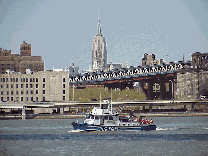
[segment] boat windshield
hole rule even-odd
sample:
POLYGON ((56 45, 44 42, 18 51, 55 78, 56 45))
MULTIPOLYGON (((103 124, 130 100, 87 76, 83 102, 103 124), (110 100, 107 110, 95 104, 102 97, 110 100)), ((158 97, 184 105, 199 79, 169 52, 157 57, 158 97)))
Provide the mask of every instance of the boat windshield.
POLYGON ((87 115, 86 115, 85 119, 94 119, 94 116, 89 114, 87 115))

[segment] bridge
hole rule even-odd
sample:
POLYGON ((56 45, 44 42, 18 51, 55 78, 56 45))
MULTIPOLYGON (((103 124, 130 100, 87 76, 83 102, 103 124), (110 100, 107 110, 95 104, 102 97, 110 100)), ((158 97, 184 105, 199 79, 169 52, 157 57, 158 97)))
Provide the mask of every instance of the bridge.
MULTIPOLYGON (((22 111, 22 119, 25 119, 26 115, 25 111, 26 111, 27 108, 58 108, 59 110, 62 109, 64 110, 64 107, 97 107, 101 104, 106 104, 106 102, 88 101, 84 102, 80 101, 71 101, 69 102, 26 102, 22 103, 16 102, 1 102, 0 105, 0 109, 21 109, 22 111)), ((198 105, 208 105, 208 100, 190 100, 186 101, 180 100, 144 100, 134 101, 129 100, 125 101, 118 101, 112 102, 113 107, 133 106, 143 106, 143 108, 144 110, 147 105, 150 113, 152 112, 152 107, 155 106, 170 106, 183 105, 185 109, 187 105, 190 105, 191 107, 191 111, 194 111, 195 106, 198 105)))
POLYGON ((118 88, 123 89, 128 88, 133 89, 133 82, 140 82, 139 84, 143 91, 146 95, 148 99, 158 99, 158 98, 162 100, 167 99, 173 99, 174 97, 174 83, 176 82, 177 78, 177 72, 183 69, 187 69, 194 68, 196 67, 191 67, 191 61, 185 62, 179 61, 181 62, 175 63, 171 62, 170 64, 157 65, 147 66, 141 66, 126 68, 115 70, 103 72, 98 72, 88 73, 77 75, 70 75, 69 80, 69 84, 74 86, 75 85, 79 86, 80 85, 103 85, 108 88, 118 88), (158 83, 158 85, 159 91, 153 91, 154 86, 155 84, 155 90, 158 83))
POLYGON ((116 81, 114 82, 124 79, 130 79, 133 81, 137 81, 137 78, 147 76, 151 76, 162 75, 168 73, 174 73, 178 70, 183 69, 187 66, 191 66, 190 62, 182 62, 180 63, 174 63, 161 65, 151 66, 141 66, 126 68, 122 68, 122 69, 96 73, 96 72, 91 73, 87 73, 78 75, 71 75, 69 78, 69 83, 72 84, 78 84, 94 82, 98 82, 111 81, 116 81))

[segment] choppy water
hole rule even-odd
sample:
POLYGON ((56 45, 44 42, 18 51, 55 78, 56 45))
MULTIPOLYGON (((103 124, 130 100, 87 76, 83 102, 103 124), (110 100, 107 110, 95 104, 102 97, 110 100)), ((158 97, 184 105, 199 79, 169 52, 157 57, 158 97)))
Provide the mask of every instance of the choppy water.
POLYGON ((121 132, 72 132, 72 127, 70 123, 76 120, 71 119, 59 119, 51 120, 53 119, 41 120, 4 120, 0 121, 0 155, 74 155, 208 155, 208 117, 154 117, 154 122, 158 127, 156 131, 121 132))

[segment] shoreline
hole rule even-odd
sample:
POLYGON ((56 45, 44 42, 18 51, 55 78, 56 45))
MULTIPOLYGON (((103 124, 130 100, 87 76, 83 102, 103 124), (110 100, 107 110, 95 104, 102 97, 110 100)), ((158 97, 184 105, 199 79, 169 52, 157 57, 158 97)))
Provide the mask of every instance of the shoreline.
MULTIPOLYGON (((139 113, 141 114, 135 113, 135 116, 139 116, 152 117, 185 117, 202 116, 208 116, 208 113, 193 113, 189 112, 191 113, 156 113, 158 114, 154 113, 139 113)), ((86 116, 84 115, 36 115, 32 116, 26 116, 26 119, 36 119, 34 120, 43 119, 74 119, 83 118, 86 116)), ((0 116, 0 120, 9 120, 22 119, 22 116, 0 116)), ((124 115, 130 115, 128 114, 121 114, 124 115)))

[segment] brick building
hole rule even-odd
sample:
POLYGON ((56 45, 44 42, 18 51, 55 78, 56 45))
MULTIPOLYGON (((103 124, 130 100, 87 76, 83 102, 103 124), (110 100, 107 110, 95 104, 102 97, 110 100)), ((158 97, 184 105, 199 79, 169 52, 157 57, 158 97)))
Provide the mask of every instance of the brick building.
POLYGON ((191 55, 192 57, 192 66, 182 70, 177 73, 177 89, 175 94, 176 94, 177 99, 183 100, 192 99, 199 99, 201 95, 208 91, 208 53, 204 53, 196 52, 191 55))
POLYGON ((24 40, 23 42, 24 43, 20 45, 20 54, 12 54, 10 49, 9 51, 4 49, 0 48, 0 74, 4 74, 5 72, 9 70, 10 71, 19 72, 23 74, 24 74, 26 73, 26 69, 30 69, 33 72, 44 71, 44 61, 42 61, 42 56, 32 56, 32 49, 31 44, 27 44, 24 40))
POLYGON ((196 52, 191 55, 192 59, 192 66, 208 67, 208 53, 204 53, 196 52))
POLYGON ((161 59, 155 60, 155 55, 154 54, 150 55, 146 53, 145 52, 144 57, 142 60, 142 66, 156 65, 160 65, 163 64, 163 59, 161 59))

